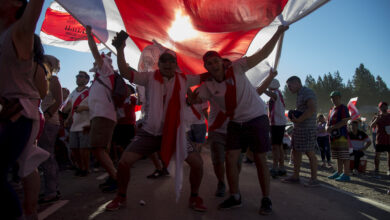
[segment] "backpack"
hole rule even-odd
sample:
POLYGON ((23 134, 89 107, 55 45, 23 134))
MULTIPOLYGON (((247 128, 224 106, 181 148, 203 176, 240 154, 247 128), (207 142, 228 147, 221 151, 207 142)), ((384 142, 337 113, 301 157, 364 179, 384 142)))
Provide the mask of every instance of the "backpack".
POLYGON ((112 90, 105 84, 99 78, 99 77, 96 78, 98 82, 108 89, 111 90, 111 95, 114 103, 115 109, 120 108, 123 106, 124 102, 127 97, 127 88, 126 84, 124 80, 119 74, 119 73, 115 71, 114 74, 114 85, 112 90))

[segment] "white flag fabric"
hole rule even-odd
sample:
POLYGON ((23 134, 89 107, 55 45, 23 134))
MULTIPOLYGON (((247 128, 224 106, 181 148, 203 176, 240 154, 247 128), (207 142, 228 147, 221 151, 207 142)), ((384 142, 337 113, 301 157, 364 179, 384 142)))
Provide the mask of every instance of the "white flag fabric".
MULTIPOLYGON (((328 0, 223 0, 166 0, 144 1, 116 0, 57 0, 58 4, 54 4, 48 9, 41 31, 42 43, 79 50, 86 50, 87 40, 83 26, 90 25, 95 36, 101 44, 115 53, 116 49, 110 43, 118 31, 125 30, 129 35, 126 44, 125 53, 126 59, 130 66, 137 70, 141 53, 147 46, 152 45, 154 41, 176 52, 179 67, 185 74, 199 74, 205 72, 202 59, 203 54, 209 50, 215 50, 223 57, 233 61, 244 56, 250 56, 263 47, 272 37, 280 25, 290 25, 312 12, 327 2, 328 0), (70 15, 75 19, 58 19, 61 13, 60 12, 70 15), (57 25, 48 25, 55 21, 57 25)), ((279 61, 283 40, 282 36, 271 54, 262 62, 246 73, 253 86, 258 86, 272 68, 276 69, 279 61)), ((176 181, 176 193, 181 184, 176 181)))

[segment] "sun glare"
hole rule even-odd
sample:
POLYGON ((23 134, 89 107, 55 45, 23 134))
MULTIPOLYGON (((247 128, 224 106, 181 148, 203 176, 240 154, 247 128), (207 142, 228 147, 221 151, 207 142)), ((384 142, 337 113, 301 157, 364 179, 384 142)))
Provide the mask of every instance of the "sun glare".
POLYGON ((193 25, 192 25, 190 17, 188 16, 183 15, 181 10, 177 10, 175 13, 175 19, 172 24, 170 28, 168 30, 168 34, 172 40, 177 42, 182 41, 183 41, 196 37, 199 33, 198 31, 194 29, 193 25))

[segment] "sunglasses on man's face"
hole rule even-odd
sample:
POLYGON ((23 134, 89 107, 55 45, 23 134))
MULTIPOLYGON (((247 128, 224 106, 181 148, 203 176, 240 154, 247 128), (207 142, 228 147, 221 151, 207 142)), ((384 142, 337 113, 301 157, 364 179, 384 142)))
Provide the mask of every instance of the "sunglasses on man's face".
POLYGON ((86 76, 82 75, 76 75, 76 78, 88 78, 86 76))

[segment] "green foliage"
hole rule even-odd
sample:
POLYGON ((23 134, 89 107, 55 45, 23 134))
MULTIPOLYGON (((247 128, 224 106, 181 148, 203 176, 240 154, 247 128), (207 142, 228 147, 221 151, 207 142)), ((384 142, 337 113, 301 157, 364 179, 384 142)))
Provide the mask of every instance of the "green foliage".
MULTIPOLYGON (((318 101, 317 110, 320 113, 328 113, 333 104, 330 99, 329 95, 332 91, 337 90, 341 92, 342 96, 342 103, 347 104, 351 97, 359 97, 357 107, 368 106, 376 106, 381 101, 390 101, 390 91, 386 84, 380 76, 374 77, 369 70, 365 68, 363 64, 361 64, 355 71, 353 78, 344 83, 340 73, 337 71, 332 74, 328 73, 321 76, 320 75, 316 81, 311 75, 307 75, 303 85, 312 89, 313 89, 317 96, 318 101)), ((295 109, 296 96, 290 92, 286 85, 283 91, 284 98, 285 96, 286 109, 295 109)))

